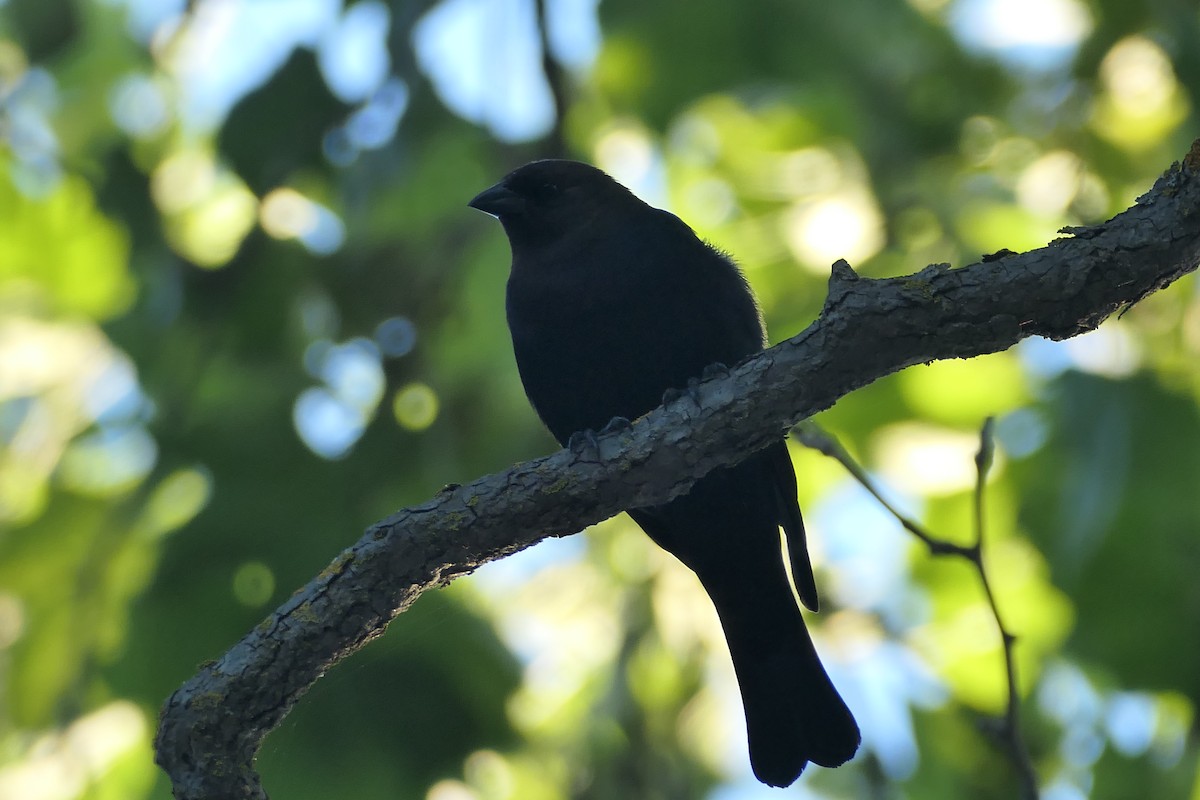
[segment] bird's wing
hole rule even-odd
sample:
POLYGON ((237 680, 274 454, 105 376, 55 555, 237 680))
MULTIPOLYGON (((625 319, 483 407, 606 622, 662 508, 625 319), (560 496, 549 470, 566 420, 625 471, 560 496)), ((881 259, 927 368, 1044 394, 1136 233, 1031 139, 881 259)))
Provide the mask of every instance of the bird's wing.
POLYGON ((819 600, 807 547, 804 526, 797 499, 797 486, 794 468, 785 442, 779 441, 765 451, 774 484, 780 522, 785 533, 792 580, 803 605, 814 612, 819 610, 819 600))

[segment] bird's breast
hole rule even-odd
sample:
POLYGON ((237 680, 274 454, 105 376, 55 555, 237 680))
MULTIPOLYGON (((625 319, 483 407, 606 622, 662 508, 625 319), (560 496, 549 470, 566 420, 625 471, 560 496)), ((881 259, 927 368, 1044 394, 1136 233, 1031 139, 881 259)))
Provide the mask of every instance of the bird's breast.
POLYGON ((517 365, 528 397, 551 432, 563 443, 574 431, 601 428, 616 415, 633 419, 659 405, 663 391, 671 385, 670 360, 662 355, 663 337, 655 335, 649 319, 640 318, 636 303, 614 303, 600 293, 567 298, 547 296, 543 293, 509 292, 508 317, 517 365))

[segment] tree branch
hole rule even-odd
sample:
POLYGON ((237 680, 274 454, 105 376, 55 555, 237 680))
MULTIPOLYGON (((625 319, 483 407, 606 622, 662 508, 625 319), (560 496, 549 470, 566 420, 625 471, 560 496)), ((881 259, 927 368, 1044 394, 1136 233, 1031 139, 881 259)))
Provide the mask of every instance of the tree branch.
POLYGON ((1016 637, 1005 625, 984 564, 984 537, 985 525, 984 504, 987 476, 992 466, 994 453, 993 418, 987 417, 980 432, 980 447, 975 457, 976 481, 973 497, 975 543, 969 546, 963 546, 935 536, 903 514, 885 499, 864 468, 856 462, 834 437, 810 420, 796 425, 794 432, 802 444, 838 461, 902 526, 922 542, 933 556, 955 556, 968 560, 976 572, 1000 637, 1005 666, 1006 682, 1006 711, 1000 723, 998 733, 1015 766, 1023 800, 1039 800, 1038 778, 1022 734, 1020 722, 1020 698, 1015 657, 1016 637))
POLYGON ((822 315, 805 330, 637 421, 631 428, 599 436, 596 448, 579 453, 565 450, 444 491, 429 501, 383 519, 217 661, 207 663, 164 704, 156 742, 157 761, 170 776, 178 800, 266 798, 252 760, 262 740, 327 669, 382 633, 387 623, 425 591, 546 538, 570 534, 628 508, 662 503, 682 493, 711 469, 739 461, 774 441, 798 421, 830 406, 841 396, 910 365, 945 358, 964 358, 1002 350, 1033 334, 1060 340, 1095 328, 1102 320, 1194 269, 1200 256, 1200 139, 1181 164, 1174 164, 1136 205, 1103 225, 1069 230, 1070 236, 1040 249, 955 269, 935 264, 912 276, 878 280, 859 278, 845 261, 835 263, 822 315))
POLYGON ((976 455, 977 479, 974 494, 974 519, 975 539, 969 558, 976 571, 1000 636, 1004 658, 1007 687, 1006 710, 1000 728, 1000 733, 1016 768, 1023 800, 1038 800, 1040 793, 1037 775, 1021 730, 1020 715, 1020 695, 1015 656, 1016 635, 1005 625, 984 562, 984 545, 985 525, 984 500, 987 477, 992 465, 994 452, 993 420, 990 416, 984 423, 980 436, 980 448, 976 455))

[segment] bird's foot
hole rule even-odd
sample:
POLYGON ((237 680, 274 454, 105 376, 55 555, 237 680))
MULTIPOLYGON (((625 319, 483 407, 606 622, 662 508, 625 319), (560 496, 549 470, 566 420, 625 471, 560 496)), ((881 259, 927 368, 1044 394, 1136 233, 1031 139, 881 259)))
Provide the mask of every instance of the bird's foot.
POLYGON ((627 418, 616 416, 611 419, 598 433, 590 428, 574 432, 569 438, 566 447, 577 456, 584 456, 596 461, 602 460, 603 456, 600 439, 611 434, 618 434, 631 429, 632 423, 627 418))
POLYGON ((600 435, 605 435, 623 432, 631 428, 632 424, 629 419, 619 416, 615 416, 600 430, 600 435))
POLYGON ((672 403, 686 396, 698 409, 701 405, 699 399, 699 394, 698 387, 701 379, 692 378, 688 381, 686 386, 682 389, 672 387, 666 390, 663 395, 662 404, 665 405, 672 403))
POLYGON ((579 457, 591 453, 597 461, 599 457, 599 442, 595 431, 589 428, 572 433, 569 438, 567 444, 567 448, 573 453, 579 457))
POLYGON ((699 388, 700 383, 715 377, 723 377, 729 374, 729 369, 724 363, 714 362, 704 368, 699 378, 692 378, 687 381, 686 387, 681 389, 673 387, 669 388, 663 393, 662 404, 667 405, 685 396, 691 399, 692 403, 701 408, 699 388))

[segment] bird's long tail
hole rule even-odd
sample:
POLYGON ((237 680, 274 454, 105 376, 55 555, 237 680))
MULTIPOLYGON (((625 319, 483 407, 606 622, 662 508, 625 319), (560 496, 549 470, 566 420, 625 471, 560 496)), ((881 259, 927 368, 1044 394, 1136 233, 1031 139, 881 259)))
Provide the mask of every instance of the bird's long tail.
POLYGON ((760 457, 753 458, 733 469, 716 470, 698 482, 690 493, 663 507, 630 510, 631 517, 661 546, 671 552, 696 573, 718 612, 732 657, 744 705, 751 762, 757 778, 774 786, 791 785, 809 761, 832 768, 852 758, 861 739, 856 722, 831 682, 814 649, 784 563, 780 540, 780 525, 787 534, 790 563, 800 597, 814 610, 817 604, 816 588, 804 541, 803 525, 795 500, 795 482, 785 446, 781 443, 760 457))
POLYGON ((710 581, 701 573, 700 578, 718 611, 732 657, 742 697, 747 726, 751 764, 759 780, 772 786, 786 786, 794 782, 809 761, 831 768, 850 760, 860 743, 860 733, 853 716, 837 692, 820 661, 780 564, 779 576, 759 574, 756 581, 730 581, 727 569, 710 581))

